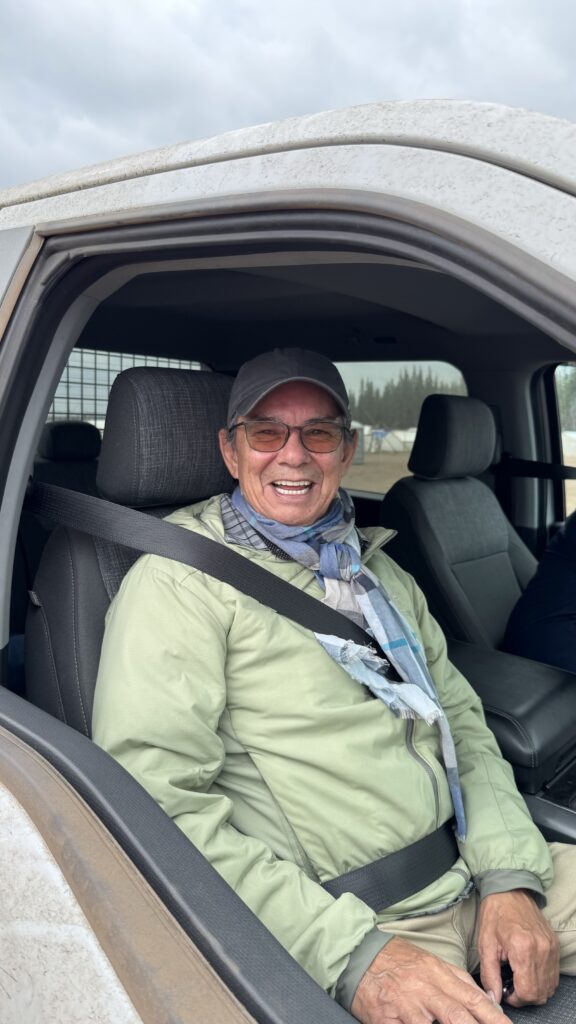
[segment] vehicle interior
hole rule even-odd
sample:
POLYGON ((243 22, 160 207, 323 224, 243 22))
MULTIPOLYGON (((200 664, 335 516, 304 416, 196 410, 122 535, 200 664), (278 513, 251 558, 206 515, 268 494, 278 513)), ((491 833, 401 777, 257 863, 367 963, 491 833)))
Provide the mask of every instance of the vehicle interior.
MULTIPOLYGON (((388 552, 417 578, 448 637, 450 656, 480 694, 490 723, 535 819, 548 838, 576 842, 576 678, 566 671, 506 654, 500 649, 508 615, 533 573, 547 541, 575 505, 568 482, 504 473, 506 457, 559 464, 570 460, 558 393, 559 371, 570 379, 576 313, 532 286, 531 269, 511 280, 500 267, 418 246, 352 244, 350 240, 243 241, 222 226, 198 250, 166 228, 162 246, 138 233, 95 232, 89 240, 55 239, 45 258, 54 260, 50 276, 39 269, 27 289, 36 300, 33 315, 17 307, 5 345, 14 345, 18 378, 1 423, 6 440, 2 480, 13 484, 13 521, 1 538, 13 568, 4 599, 10 605, 10 636, 2 651, 0 723, 48 759, 89 803, 237 998, 258 1021, 345 1019, 348 1015, 324 996, 240 903, 221 879, 117 765, 91 743, 89 714, 106 607, 138 551, 110 543, 104 569, 101 542, 21 506, 27 478, 106 498, 157 516, 232 485, 211 455, 213 431, 225 407, 227 383, 246 359, 270 348, 295 345, 320 351, 337 363, 357 401, 355 423, 363 438, 360 455, 346 482, 355 499, 358 526, 382 524, 397 530, 388 552), (416 367, 442 388, 423 404, 420 422, 391 423, 385 410, 362 417, 361 398, 371 383, 380 392, 416 367), (151 387, 155 401, 166 386, 158 430, 165 429, 163 459, 169 468, 162 488, 145 476, 142 453, 151 422, 143 394, 151 387), (176 402, 190 402, 195 445, 170 432, 170 410, 176 402), (120 370, 143 384, 135 400, 117 383, 116 411, 105 421, 110 387, 120 370), (139 431, 129 436, 130 400, 143 410, 139 431), (174 451, 182 445, 193 472, 175 466, 174 451), (139 492, 127 485, 128 467, 141 476, 139 492), (235 925, 222 928, 230 905, 235 905, 235 925), (77 571, 77 592, 70 598, 71 563, 77 571), (294 999, 286 1015, 286 992, 294 999)), ((513 1020, 553 1020, 545 1016, 515 1010, 513 1020)), ((576 990, 567 981, 556 999, 576 1000, 576 990)))

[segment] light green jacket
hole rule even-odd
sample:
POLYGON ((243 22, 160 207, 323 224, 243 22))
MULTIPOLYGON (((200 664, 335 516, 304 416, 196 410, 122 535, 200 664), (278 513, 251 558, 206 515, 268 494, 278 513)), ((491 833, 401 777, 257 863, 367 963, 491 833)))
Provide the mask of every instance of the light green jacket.
MULTIPOLYGON (((415 582, 379 549, 391 532, 376 528, 362 532, 370 542, 363 557, 420 638, 454 736, 468 823, 468 836, 456 865, 430 886, 379 915, 351 893, 335 899, 317 884, 404 847, 437 828, 453 814, 436 727, 398 718, 331 660, 312 633, 245 595, 186 565, 151 555, 142 556, 125 578, 108 614, 93 714, 93 736, 144 786, 284 946, 325 989, 349 1006, 361 975, 388 937, 374 927, 400 916, 436 910, 460 898, 472 874, 481 894, 526 886, 540 894, 551 882, 552 872, 547 846, 532 822, 484 719, 479 699, 447 659, 444 640, 415 582)), ((261 551, 237 546, 239 552, 319 599, 323 592, 309 569, 261 551)), ((175 512, 171 521, 214 538, 223 539, 219 498, 175 512)))

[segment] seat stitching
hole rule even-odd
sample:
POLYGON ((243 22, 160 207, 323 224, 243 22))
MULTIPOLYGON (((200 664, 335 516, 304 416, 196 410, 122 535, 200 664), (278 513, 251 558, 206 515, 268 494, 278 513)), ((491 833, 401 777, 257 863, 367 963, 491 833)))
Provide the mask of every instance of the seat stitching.
MULTIPOLYGON (((134 401, 129 404, 132 414, 132 426, 134 439, 139 437, 137 427, 138 414, 139 410, 138 407, 139 395, 137 390, 134 385, 133 381, 129 378, 127 383, 134 396, 134 401)), ((137 475, 137 469, 140 459, 138 458, 133 461, 132 476, 130 484, 133 491, 135 490, 139 498, 139 485, 140 481, 137 475)), ((139 455, 141 458, 141 451, 139 455)))
POLYGON ((42 625, 46 638, 49 656, 49 660, 56 687, 56 692, 62 716, 63 721, 68 724, 56 667, 50 633, 48 626, 47 618, 44 611, 44 609, 41 605, 39 609, 40 612, 42 625))
POLYGON ((69 543, 67 550, 70 566, 72 585, 72 600, 73 614, 72 618, 73 638, 73 645, 76 685, 77 686, 80 708, 81 711, 85 734, 89 735, 88 725, 85 713, 80 683, 80 675, 78 666, 77 651, 77 634, 76 611, 76 592, 74 568, 70 547, 69 543))
POLYGON ((527 741, 527 745, 530 749, 530 759, 532 768, 537 766, 536 750, 530 734, 518 720, 511 714, 502 710, 502 709, 489 704, 484 704, 484 711, 502 719, 507 721, 516 728, 520 737, 527 741))

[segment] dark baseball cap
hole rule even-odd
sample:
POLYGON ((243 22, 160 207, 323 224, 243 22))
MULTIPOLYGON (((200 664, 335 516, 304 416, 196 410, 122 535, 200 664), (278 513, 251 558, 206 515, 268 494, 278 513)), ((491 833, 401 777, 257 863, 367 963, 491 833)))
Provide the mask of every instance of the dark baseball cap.
POLYGON ((342 377, 333 363, 324 356, 314 351, 297 348, 285 348, 266 352, 241 365, 233 385, 228 406, 228 427, 235 423, 238 416, 247 415, 260 400, 280 385, 294 381, 303 381, 317 385, 329 393, 336 401, 349 425, 350 419, 349 399, 342 377))

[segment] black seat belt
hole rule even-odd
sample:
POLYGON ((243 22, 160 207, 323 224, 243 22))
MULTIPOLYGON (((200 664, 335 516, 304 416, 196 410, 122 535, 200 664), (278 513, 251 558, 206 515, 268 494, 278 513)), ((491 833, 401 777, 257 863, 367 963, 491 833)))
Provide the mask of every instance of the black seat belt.
POLYGON ((96 497, 54 485, 34 482, 30 485, 25 501, 26 510, 61 525, 146 553, 151 553, 190 565, 250 596, 295 622, 315 632, 337 635, 363 645, 375 642, 362 628, 346 617, 221 543, 177 525, 136 510, 96 497))
POLYGON ((323 883, 323 888, 336 898, 346 892, 351 892, 374 910, 379 911, 391 906, 431 884, 454 865, 458 852, 454 835, 453 820, 447 822, 440 828, 419 840, 366 866, 355 869, 323 883))
POLYGON ((503 453, 500 462, 491 465, 490 469, 497 477, 513 477, 557 480, 576 479, 576 467, 543 461, 517 458, 507 453, 503 453))
MULTIPOLYGON (((146 553, 151 553, 190 565, 250 596, 295 622, 315 632, 339 636, 363 645, 375 642, 363 629, 343 615, 219 542, 172 523, 106 500, 53 485, 34 482, 29 487, 25 501, 26 510, 60 525, 146 553)), ((438 829, 405 848, 322 884, 335 898, 344 892, 353 892, 376 912, 399 902, 424 888, 453 867, 459 855, 451 820, 438 829)))
POLYGON ((494 475, 496 495, 504 510, 510 515, 512 504, 512 479, 517 478, 526 478, 559 481, 576 479, 576 467, 536 460, 521 459, 513 456, 503 451, 499 463, 493 463, 489 468, 494 475))

